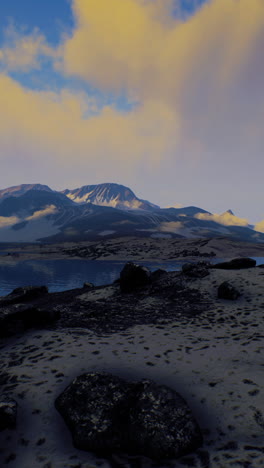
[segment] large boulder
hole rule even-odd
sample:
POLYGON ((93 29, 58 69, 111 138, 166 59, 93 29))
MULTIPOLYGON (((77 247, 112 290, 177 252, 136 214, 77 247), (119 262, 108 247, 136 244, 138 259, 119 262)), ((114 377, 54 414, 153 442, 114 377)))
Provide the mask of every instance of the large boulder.
POLYGON ((208 276, 209 274, 210 263, 200 261, 202 262, 192 263, 187 263, 182 266, 182 273, 185 275, 189 277, 196 278, 202 278, 208 276))
POLYGON ((235 300, 241 295, 239 291, 233 286, 229 283, 230 282, 224 281, 218 288, 218 298, 223 299, 231 300, 235 300))
POLYGON ((148 268, 132 263, 133 262, 128 262, 121 271, 120 276, 120 288, 122 292, 132 292, 137 289, 145 286, 150 283, 151 274, 148 268))
POLYGON ((55 405, 71 431, 75 447, 84 450, 108 454, 121 451, 133 455, 143 455, 155 459, 175 458, 192 451, 201 445, 202 441, 201 433, 198 425, 194 419, 188 406, 181 396, 173 390, 165 386, 158 385, 151 381, 147 380, 136 382, 130 382, 110 374, 102 373, 87 373, 76 378, 56 400, 55 405))
POLYGON ((0 306, 16 304, 24 302, 26 302, 37 299, 44 295, 48 293, 48 288, 45 286, 24 286, 26 287, 21 287, 14 289, 11 293, 4 297, 0 297, 0 306))
POLYGON ((222 262, 214 265, 211 267, 218 269, 225 269, 229 270, 236 269, 242 269, 254 267, 256 266, 256 260, 250 258, 242 257, 241 258, 237 258, 233 259, 232 260, 227 262, 222 262))
POLYGON ((1 396, 0 397, 0 431, 4 430, 5 429, 14 429, 16 426, 17 409, 17 405, 16 401, 12 399, 5 395, 1 396))

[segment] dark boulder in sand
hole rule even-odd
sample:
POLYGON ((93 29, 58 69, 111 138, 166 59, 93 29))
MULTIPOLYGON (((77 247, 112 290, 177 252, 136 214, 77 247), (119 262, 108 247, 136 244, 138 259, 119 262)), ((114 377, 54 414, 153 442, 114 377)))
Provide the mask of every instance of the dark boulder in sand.
POLYGON ((5 395, 1 396, 0 397, 0 429, 1 431, 7 429, 14 429, 16 426, 17 409, 17 405, 16 401, 12 399, 5 395))
POLYGON ((132 292, 137 289, 145 286, 150 283, 151 274, 148 268, 132 263, 133 262, 128 262, 121 271, 120 276, 120 288, 122 292, 132 292))
POLYGON ((56 400, 55 405, 71 431, 75 447, 84 450, 107 454, 121 452, 133 455, 141 455, 156 459, 176 458, 192 451, 199 447, 202 443, 201 431, 186 403, 180 395, 171 389, 148 380, 144 380, 137 382, 130 382, 107 373, 87 373, 76 378, 56 400))
POLYGON ((230 283, 226 281, 219 286, 218 291, 218 298, 223 299, 231 300, 235 300, 241 295, 239 291, 233 286, 230 283))
POLYGON ((209 275, 209 269, 211 265, 207 262, 199 262, 195 263, 187 263, 182 266, 182 273, 187 276, 189 277, 196 278, 202 278, 209 275))
POLYGON ((45 286, 24 286, 26 287, 21 287, 14 289, 11 293, 4 297, 0 297, 0 305, 9 305, 16 304, 24 302, 26 302, 37 299, 48 293, 48 288, 45 286))
POLYGON ((235 258, 228 262, 224 262, 216 264, 212 266, 213 268, 222 269, 232 270, 235 269, 242 269, 254 267, 256 266, 256 260, 249 258, 244 257, 242 258, 235 258))

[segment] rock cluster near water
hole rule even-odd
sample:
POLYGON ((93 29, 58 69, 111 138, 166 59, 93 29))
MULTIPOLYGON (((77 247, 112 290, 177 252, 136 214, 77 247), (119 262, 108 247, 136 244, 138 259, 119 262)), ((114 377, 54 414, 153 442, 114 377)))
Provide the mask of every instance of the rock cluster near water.
MULTIPOLYGON (((180 316, 192 317, 207 309, 210 305, 210 301, 200 290, 195 287, 195 281, 208 276, 211 268, 222 269, 241 269, 254 267, 256 263, 252 258, 239 258, 230 261, 213 265, 207 262, 189 263, 183 265, 182 272, 167 272, 161 269, 151 272, 146 267, 135 264, 131 262, 127 263, 121 272, 119 280, 111 285, 95 287, 90 283, 84 283, 83 288, 57 293, 48 293, 46 286, 17 288, 10 294, 0 299, 0 336, 9 336, 29 328, 50 326, 67 327, 85 327, 97 332, 113 332, 125 329, 135 325, 153 323, 172 320, 180 316)), ((239 297, 239 292, 224 284, 219 286, 217 294, 219 298, 233 300, 239 297)))
POLYGON ((202 441, 201 433, 198 425, 194 419, 189 408, 180 395, 173 390, 165 386, 158 385, 148 379, 137 382, 130 382, 110 374, 102 373, 87 373, 76 378, 56 400, 56 407, 65 420, 72 433, 74 444, 79 449, 101 453, 124 452, 135 455, 143 455, 154 459, 175 458, 194 450, 201 445, 202 441))
POLYGON ((247 268, 251 268, 256 266, 256 260, 250 258, 244 257, 240 258, 236 258, 231 260, 232 261, 218 263, 212 266, 213 268, 230 270, 234 270, 247 268))
POLYGON ((58 319, 61 313, 57 310, 46 308, 40 308, 36 305, 44 296, 48 296, 48 290, 46 286, 28 286, 26 287, 17 288, 7 296, 0 298, 0 336, 9 336, 29 328, 36 327, 41 327, 50 324, 58 319))
POLYGON ((209 270, 210 266, 211 266, 209 262, 206 262, 202 261, 204 262, 191 263, 187 263, 182 266, 182 271, 187 277, 196 278, 201 278, 205 277, 209 275, 209 270))

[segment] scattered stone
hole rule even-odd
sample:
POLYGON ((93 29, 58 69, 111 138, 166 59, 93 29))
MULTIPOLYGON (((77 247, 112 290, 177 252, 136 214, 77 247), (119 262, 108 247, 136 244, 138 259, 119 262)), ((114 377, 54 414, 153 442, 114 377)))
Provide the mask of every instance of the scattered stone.
POLYGON ((83 288, 90 289, 94 288, 94 284, 89 282, 84 282, 83 284, 83 288))
POLYGON ((182 273, 187 276, 189 277, 198 278, 202 278, 209 275, 209 269, 211 265, 207 262, 199 262, 195 263, 187 263, 182 266, 182 273))
POLYGON ((220 269, 226 269, 230 270, 235 269, 241 269, 255 267, 256 265, 256 260, 249 258, 243 257, 241 258, 235 258, 228 262, 223 262, 212 265, 213 268, 220 269))
POLYGON ((219 286, 218 291, 218 298, 223 299, 231 300, 235 300, 241 295, 239 291, 233 286, 230 283, 226 281, 219 286))
POLYGON ((137 289, 145 286, 150 283, 151 274, 148 268, 135 264, 129 261, 124 267, 120 274, 120 288, 122 292, 131 292, 137 289))
POLYGON ((193 417, 189 408, 181 396, 173 390, 165 386, 158 385, 148 379, 137 382, 130 382, 110 374, 102 373, 88 373, 77 377, 56 400, 55 405, 71 431, 75 447, 84 450, 108 454, 119 451, 133 455, 141 455, 156 459, 175 458, 193 451, 202 444, 202 437, 200 429, 193 417))
POLYGON ((4 395, 0 397, 0 431, 7 429, 14 429, 16 426, 17 408, 17 404, 15 400, 11 399, 8 396, 4 395))

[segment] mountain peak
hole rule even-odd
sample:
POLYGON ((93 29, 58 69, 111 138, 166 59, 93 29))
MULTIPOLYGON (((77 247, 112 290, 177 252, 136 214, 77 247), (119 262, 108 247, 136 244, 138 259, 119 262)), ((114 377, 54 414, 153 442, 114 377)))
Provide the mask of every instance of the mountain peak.
POLYGON ((229 214, 233 216, 235 216, 232 210, 230 209, 229 209, 222 214, 229 214))
POLYGON ((75 202, 81 204, 90 203, 101 206, 106 206, 120 209, 131 210, 149 210, 158 209, 159 207, 147 201, 139 199, 129 187, 115 183, 102 183, 95 185, 86 185, 76 189, 62 191, 62 193, 75 202))

